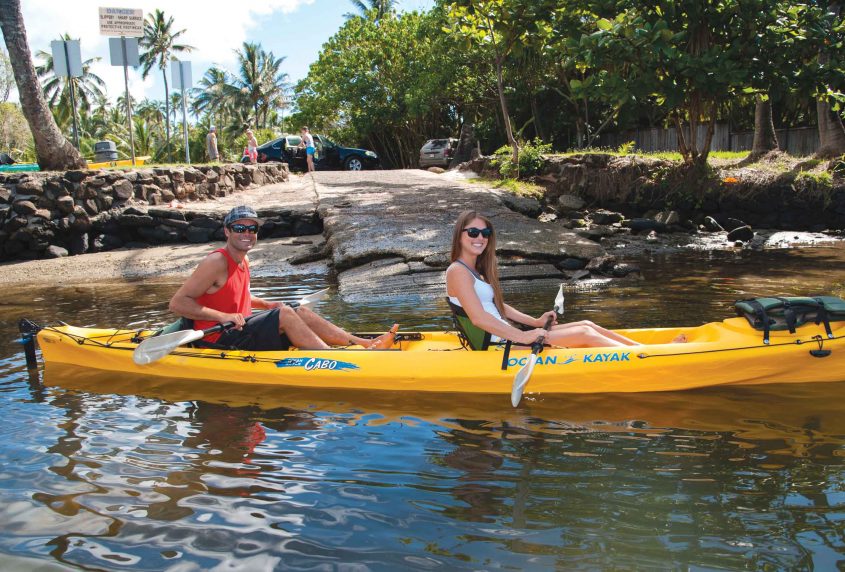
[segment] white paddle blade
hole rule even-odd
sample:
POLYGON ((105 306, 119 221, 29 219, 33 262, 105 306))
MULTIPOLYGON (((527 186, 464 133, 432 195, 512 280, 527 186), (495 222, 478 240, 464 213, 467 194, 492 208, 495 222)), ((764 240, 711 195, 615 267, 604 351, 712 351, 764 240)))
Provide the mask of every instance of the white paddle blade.
POLYGON ((138 365, 145 365, 157 361, 170 353, 178 347, 198 340, 203 338, 205 334, 202 330, 184 330, 145 339, 136 347, 133 353, 133 361, 138 365))
POLYGON ((296 302, 300 306, 307 306, 322 300, 327 296, 330 289, 326 288, 303 297, 296 302))
POLYGON ((536 354, 532 354, 528 359, 527 363, 521 368, 514 379, 511 396, 512 407, 517 407, 521 400, 525 388, 532 373, 538 357, 536 354))
POLYGON ((564 298, 563 287, 562 283, 559 287, 559 290, 555 299, 554 306, 555 311, 560 315, 564 315, 564 298))

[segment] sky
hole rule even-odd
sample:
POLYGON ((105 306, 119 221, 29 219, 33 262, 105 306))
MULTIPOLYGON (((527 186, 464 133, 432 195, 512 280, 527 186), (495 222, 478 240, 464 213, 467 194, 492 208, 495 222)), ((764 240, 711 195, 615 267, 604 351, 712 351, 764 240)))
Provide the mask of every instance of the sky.
MULTIPOLYGON (((91 69, 105 81, 109 98, 114 100, 124 92, 123 67, 109 65, 108 36, 100 36, 98 7, 142 9, 146 14, 157 8, 174 18, 174 30, 187 30, 179 39, 181 43, 193 46, 195 50, 178 58, 191 63, 193 82, 195 86, 208 68, 215 65, 231 70, 235 69, 235 51, 246 41, 258 43, 277 57, 286 57, 281 69, 289 75, 292 85, 306 77, 310 64, 317 60, 321 46, 338 30, 345 20, 344 14, 355 12, 351 0, 167 0, 129 0, 125 2, 105 0, 21 0, 30 49, 34 56, 40 50, 50 52, 50 42, 65 33, 79 40, 83 61, 95 57, 102 57, 91 69)), ((151 71, 146 79, 141 78, 140 69, 129 68, 129 90, 135 100, 165 98, 161 71, 151 71)), ((428 10, 433 6, 434 0, 399 0, 399 11, 428 10)), ((17 93, 11 99, 17 102, 17 93)), ((171 76, 168 68, 168 84, 171 76)))

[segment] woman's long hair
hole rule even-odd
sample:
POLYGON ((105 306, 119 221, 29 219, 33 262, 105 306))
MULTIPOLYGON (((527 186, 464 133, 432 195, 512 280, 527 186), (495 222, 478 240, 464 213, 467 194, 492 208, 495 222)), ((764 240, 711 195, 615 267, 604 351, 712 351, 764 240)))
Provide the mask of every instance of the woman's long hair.
POLYGON ((461 240, 464 228, 474 219, 481 219, 491 231, 486 248, 476 260, 476 271, 492 286, 494 293, 494 302, 501 315, 505 317, 504 302, 498 274, 496 251, 496 232, 490 219, 477 211, 465 211, 459 215, 454 227, 451 246, 450 259, 454 263, 461 255, 461 240))

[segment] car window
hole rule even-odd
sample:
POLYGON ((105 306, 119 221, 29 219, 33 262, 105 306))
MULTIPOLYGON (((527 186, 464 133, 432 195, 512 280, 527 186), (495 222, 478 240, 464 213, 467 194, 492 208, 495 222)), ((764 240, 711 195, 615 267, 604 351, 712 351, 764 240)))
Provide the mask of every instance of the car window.
POLYGON ((301 142, 301 138, 300 136, 290 135, 292 136, 287 136, 287 142, 288 146, 298 146, 301 142))
POLYGON ((320 138, 323 144, 326 148, 331 148, 336 146, 336 144, 332 141, 325 137, 320 136, 320 138))
POLYGON ((425 145, 431 149, 440 149, 444 147, 449 143, 449 139, 434 139, 436 140, 429 140, 425 145))

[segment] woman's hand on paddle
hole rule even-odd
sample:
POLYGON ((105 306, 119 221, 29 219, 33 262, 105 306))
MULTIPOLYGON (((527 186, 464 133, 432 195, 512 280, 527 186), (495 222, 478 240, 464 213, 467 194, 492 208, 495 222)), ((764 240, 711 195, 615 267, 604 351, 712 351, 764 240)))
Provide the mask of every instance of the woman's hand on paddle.
POLYGON ((554 310, 550 310, 541 315, 536 321, 536 325, 542 329, 545 325, 547 320, 551 317, 552 320, 551 325, 554 326, 557 322, 557 314, 554 310))
POLYGON ((545 329, 541 328, 537 328, 535 329, 529 330, 521 332, 519 336, 517 336, 518 339, 512 340, 521 344, 530 345, 537 341, 540 336, 544 336, 548 333, 545 329))

